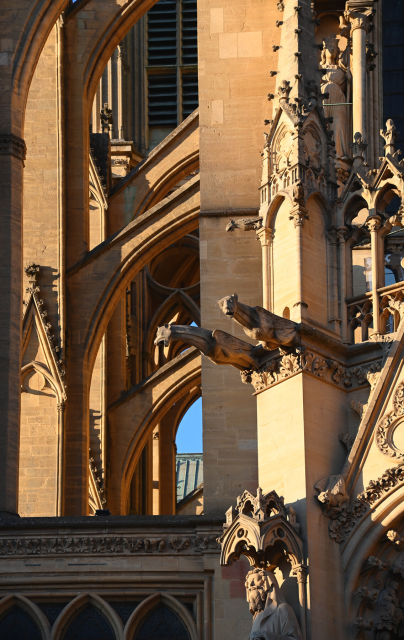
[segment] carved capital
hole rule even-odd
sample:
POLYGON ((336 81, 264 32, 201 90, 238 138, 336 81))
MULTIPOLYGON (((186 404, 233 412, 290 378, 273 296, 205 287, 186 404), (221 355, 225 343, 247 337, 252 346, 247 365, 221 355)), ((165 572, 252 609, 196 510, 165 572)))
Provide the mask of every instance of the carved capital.
POLYGON ((260 229, 256 232, 256 234, 259 239, 261 243, 261 246, 269 246, 271 243, 273 236, 273 230, 269 228, 265 227, 260 229))
POLYGON ((66 404, 63 400, 62 402, 57 404, 57 409, 58 413, 64 413, 64 412, 66 408, 66 404))
POLYGON ((381 227, 381 219, 380 217, 376 215, 377 216, 372 216, 367 219, 365 223, 366 228, 371 232, 378 232, 381 227))
POLYGON ((344 243, 348 240, 349 236, 349 232, 347 228, 346 227, 342 227, 338 229, 337 234, 338 242, 340 243, 344 243))
POLYGON ((12 155, 17 158, 24 162, 26 158, 26 154, 27 148, 24 140, 12 134, 0 134, 0 155, 12 155))
POLYGON ((308 210, 301 206, 298 206, 290 212, 289 219, 293 221, 295 229, 297 227, 303 227, 305 222, 305 221, 309 219, 308 210))
POLYGON ((351 26, 351 34, 356 29, 364 29, 368 33, 371 29, 371 23, 370 16, 358 12, 350 11, 349 10, 348 15, 351 26))
POLYGON ((292 575, 296 576, 298 584, 306 584, 307 582, 308 568, 306 565, 300 565, 292 570, 292 575))

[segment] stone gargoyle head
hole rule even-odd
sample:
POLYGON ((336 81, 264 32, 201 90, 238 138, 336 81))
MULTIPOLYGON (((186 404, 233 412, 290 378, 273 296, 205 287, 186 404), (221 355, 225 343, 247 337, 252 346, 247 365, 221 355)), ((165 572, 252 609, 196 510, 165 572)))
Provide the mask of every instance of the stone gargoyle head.
POLYGON ((226 296, 219 300, 217 302, 222 312, 228 317, 233 318, 236 309, 238 298, 238 294, 233 294, 229 296, 226 296))

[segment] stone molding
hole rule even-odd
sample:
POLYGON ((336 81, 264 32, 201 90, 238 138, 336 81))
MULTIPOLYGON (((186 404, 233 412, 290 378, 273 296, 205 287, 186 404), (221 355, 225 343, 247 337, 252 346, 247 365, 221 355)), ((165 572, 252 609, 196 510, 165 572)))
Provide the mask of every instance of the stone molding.
MULTIPOLYGON (((332 518, 329 528, 329 536, 338 543, 342 543, 347 539, 357 523, 363 516, 393 489, 400 485, 404 484, 404 463, 394 467, 386 470, 381 477, 374 481, 371 481, 362 493, 358 494, 353 504, 347 507, 335 507, 328 512, 328 517, 332 518)), ((327 505, 325 505, 325 511, 324 515, 326 515, 327 505)))
POLYGON ((382 454, 397 460, 404 460, 404 451, 400 451, 395 445, 393 439, 395 429, 404 419, 404 382, 401 382, 398 386, 394 394, 393 401, 393 410, 386 414, 378 423, 376 430, 375 441, 377 447, 382 454))
POLYGON ((280 356, 274 358, 261 369, 257 371, 249 370, 241 371, 241 377, 243 384, 251 383, 256 392, 260 392, 292 376, 304 371, 322 379, 340 388, 350 389, 370 384, 369 376, 381 371, 382 360, 378 360, 367 365, 357 366, 346 368, 336 361, 326 358, 322 355, 308 350, 304 347, 299 347, 290 352, 280 351, 280 356))
POLYGON ((129 555, 136 553, 141 555, 153 553, 179 553, 185 551, 189 554, 209 552, 219 552, 220 548, 215 535, 179 537, 155 537, 103 536, 77 536, 71 535, 69 536, 28 538, 24 537, 0 538, 0 557, 9 556, 19 556, 34 555, 38 556, 61 555, 129 555))
POLYGON ((24 140, 13 134, 0 134, 0 155, 12 155, 20 160, 24 163, 26 156, 27 148, 24 140))

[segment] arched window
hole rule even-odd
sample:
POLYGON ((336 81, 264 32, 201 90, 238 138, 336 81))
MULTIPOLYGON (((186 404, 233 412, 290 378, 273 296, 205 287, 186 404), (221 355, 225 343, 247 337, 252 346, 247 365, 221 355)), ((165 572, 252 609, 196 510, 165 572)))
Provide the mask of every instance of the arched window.
POLYGON ((186 627, 178 615, 170 608, 166 604, 161 604, 149 614, 141 625, 138 631, 134 637, 134 640, 192 640, 186 627))
POLYGON ((0 620, 0 638, 6 640, 42 640, 42 635, 37 625, 29 615, 22 609, 18 607, 14 607, 9 610, 6 613, 0 620))
POLYGON ((80 612, 78 614, 69 625, 63 636, 63 640, 116 640, 115 635, 109 623, 99 610, 91 606, 90 607, 86 607, 80 612))

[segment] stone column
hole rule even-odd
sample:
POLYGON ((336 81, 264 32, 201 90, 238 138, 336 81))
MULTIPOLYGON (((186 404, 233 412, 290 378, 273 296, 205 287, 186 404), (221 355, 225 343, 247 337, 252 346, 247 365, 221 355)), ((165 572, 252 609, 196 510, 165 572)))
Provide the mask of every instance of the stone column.
POLYGON ((301 565, 293 569, 292 573, 296 576, 298 584, 299 597, 300 613, 300 625, 302 633, 303 640, 306 640, 306 609, 307 605, 306 598, 306 589, 307 581, 308 567, 304 565, 301 565))
POLYGON ((331 229, 326 233, 326 237, 328 246, 327 254, 328 258, 328 298, 329 302, 328 319, 328 324, 338 333, 341 321, 339 317, 338 306, 338 275, 337 252, 337 243, 338 241, 335 229, 331 229))
POLYGON ((20 392, 21 346, 22 289, 22 226, 21 222, 22 206, 22 190, 23 170, 26 148, 24 140, 11 133, 1 133, 0 138, 0 182, 2 197, 0 212, 1 251, 0 256, 0 292, 1 304, 0 327, 0 445, 0 513, 5 512, 17 515, 18 504, 20 392))
POLYGON ((348 343, 348 329, 346 300, 347 294, 347 277, 346 262, 347 258, 346 253, 346 245, 348 229, 345 226, 338 229, 339 254, 340 270, 340 307, 342 343, 348 343))
POLYGON ((370 232, 371 236, 372 271, 372 292, 373 314, 373 330, 376 335, 380 333, 379 297, 377 290, 379 287, 378 277, 379 273, 378 265, 379 243, 379 235, 378 233, 381 227, 381 219, 377 214, 368 218, 366 222, 366 226, 370 232))
POLYGON ((297 254, 296 268, 297 284, 297 302, 293 305, 294 310, 292 319, 299 323, 305 314, 305 310, 308 306, 306 302, 303 299, 303 262, 302 239, 302 230, 306 219, 308 219, 308 212, 306 208, 300 204, 297 204, 291 211, 289 217, 293 221, 297 236, 297 245, 298 249, 297 254))
POLYGON ((262 251, 262 275, 263 297, 263 308, 273 312, 272 303, 272 261, 271 256, 272 252, 273 232, 271 228, 260 228, 256 233, 261 243, 262 251))
POLYGON ((56 508, 56 516, 63 516, 63 473, 64 451, 64 420, 66 405, 64 401, 57 404, 58 420, 58 449, 57 453, 58 457, 57 462, 58 467, 57 472, 57 485, 56 508))
POLYGON ((346 18, 350 20, 352 41, 353 57, 353 131, 354 135, 360 133, 365 141, 367 137, 366 124, 366 46, 367 35, 370 30, 371 26, 370 16, 372 15, 373 3, 365 0, 360 3, 360 8, 357 1, 351 0, 347 5, 346 18))

